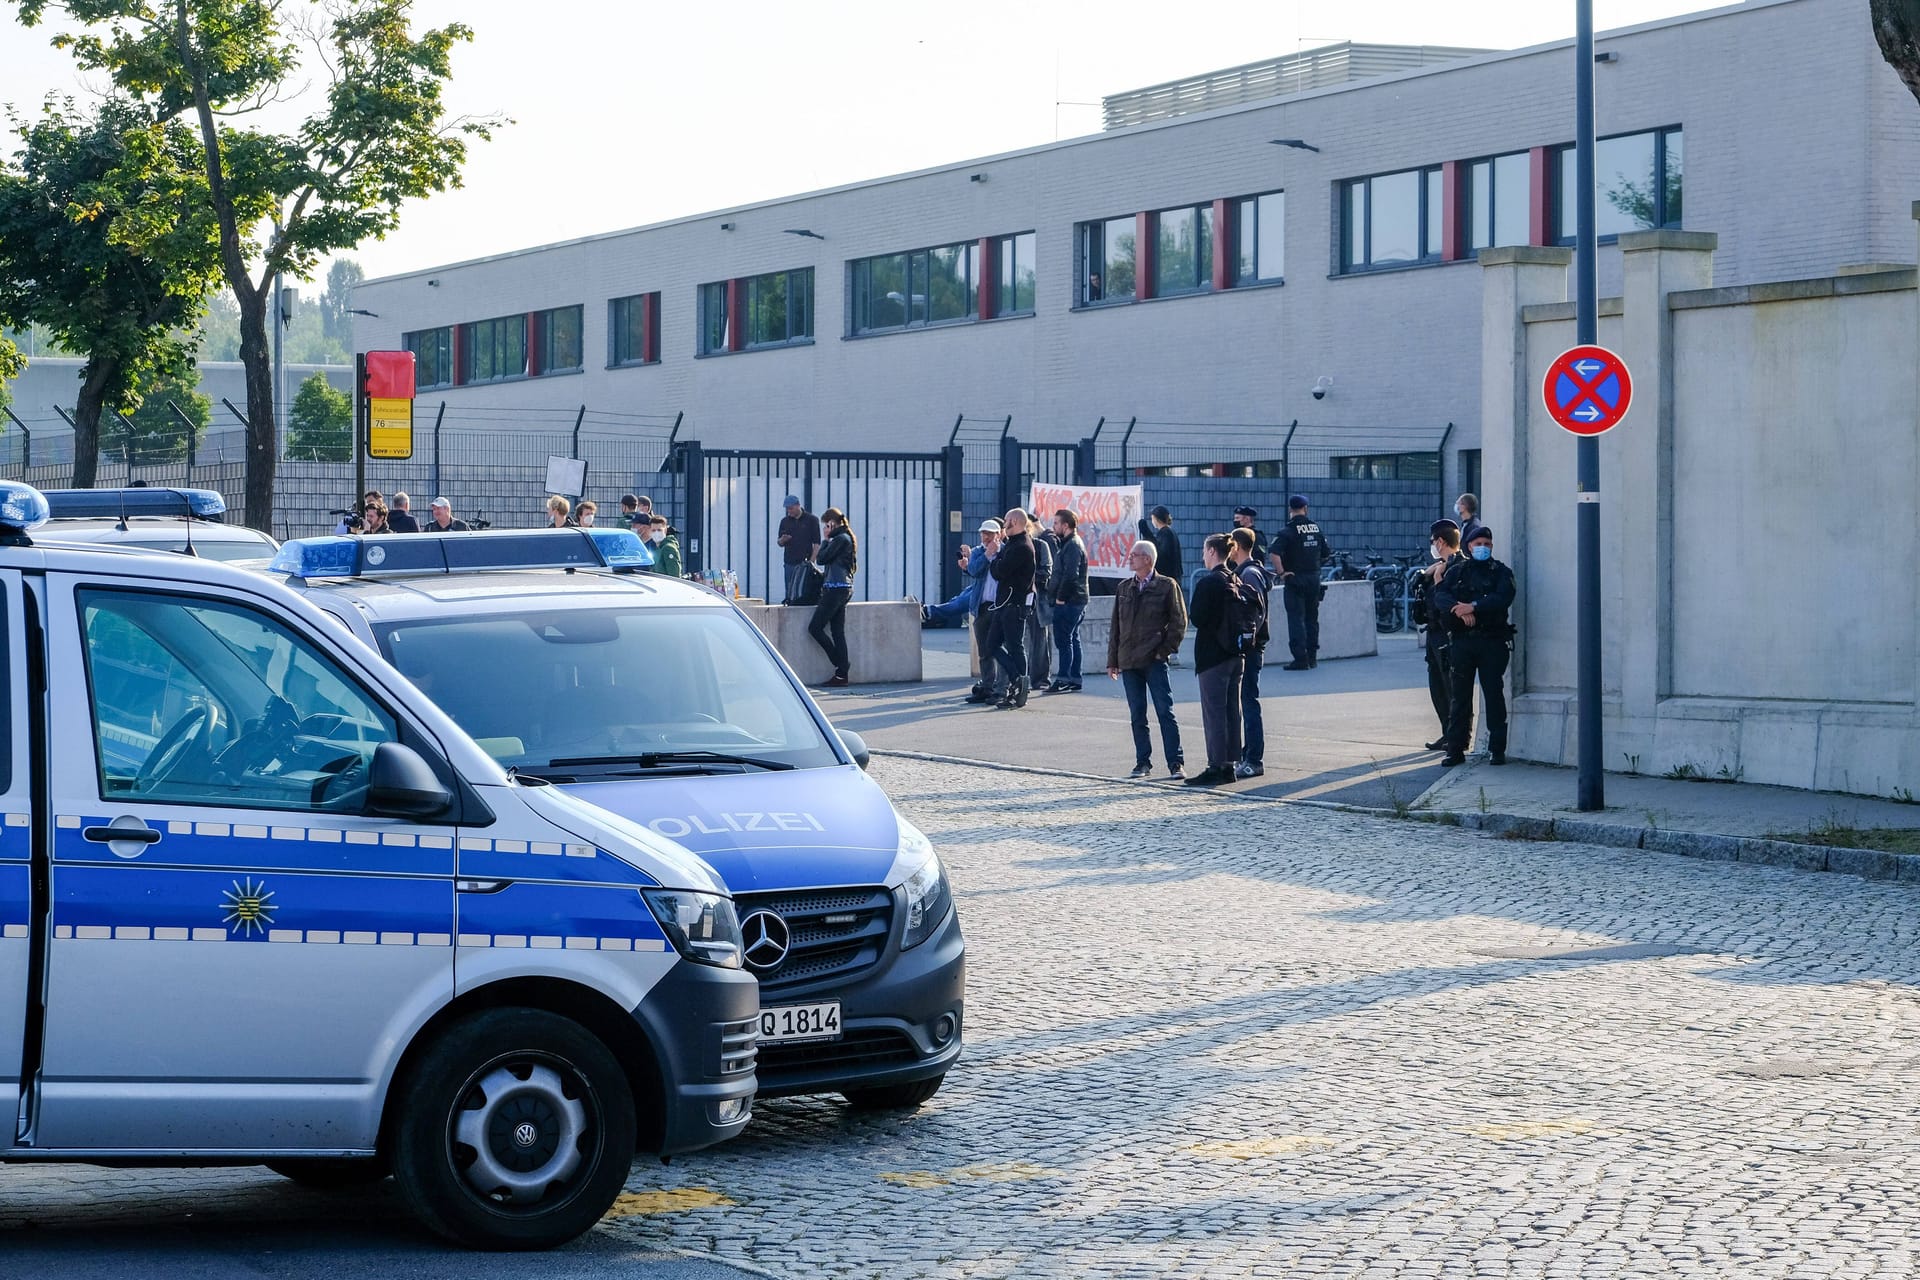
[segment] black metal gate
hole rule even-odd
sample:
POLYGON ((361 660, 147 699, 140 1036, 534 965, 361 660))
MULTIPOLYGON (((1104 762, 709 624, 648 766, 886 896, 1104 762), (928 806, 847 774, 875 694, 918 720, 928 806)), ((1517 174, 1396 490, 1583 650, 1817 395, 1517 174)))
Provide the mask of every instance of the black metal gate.
MULTIPOLYGON (((1033 484, 1069 486, 1093 483, 1092 451, 1087 441, 1077 444, 1026 444, 1010 435, 1001 439, 1000 505, 1003 510, 1016 506, 1026 507, 1033 484)), ((1042 520, 1050 520, 1051 513, 1041 512, 1042 520)))
POLYGON ((854 585, 855 600, 895 600, 909 597, 934 603, 958 592, 957 550, 961 525, 962 451, 956 447, 933 453, 874 453, 705 449, 697 440, 677 443, 672 463, 681 483, 685 569, 693 573, 734 571, 744 594, 777 603, 785 596, 783 553, 776 541, 786 495, 797 496, 815 516, 829 507, 841 508, 859 542, 859 568, 854 585))

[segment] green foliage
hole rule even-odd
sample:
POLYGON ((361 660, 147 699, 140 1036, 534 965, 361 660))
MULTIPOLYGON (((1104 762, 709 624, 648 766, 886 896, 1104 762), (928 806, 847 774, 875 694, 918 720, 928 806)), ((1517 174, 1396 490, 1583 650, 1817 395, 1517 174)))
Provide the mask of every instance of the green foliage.
POLYGON ((182 374, 166 374, 141 387, 139 406, 113 418, 102 432, 102 451, 111 456, 129 457, 136 466, 183 460, 187 453, 186 426, 172 410, 176 407, 190 421, 196 442, 203 438, 211 419, 212 400, 198 390, 199 376, 191 367, 182 374))
POLYGON ((290 458, 301 460, 344 462, 352 458, 352 403, 349 395, 332 387, 323 373, 316 372, 302 383, 295 397, 289 416, 287 451, 290 458))
POLYGON ((353 290, 366 278, 363 269, 352 259, 338 258, 328 268, 326 290, 318 305, 324 336, 344 351, 349 348, 354 318, 350 313, 353 303, 353 290))
MULTIPOLYGON (((283 331, 286 359, 290 365, 307 364, 347 365, 353 361, 344 344, 325 333, 326 298, 311 300, 303 296, 294 305, 292 322, 283 331)), ((238 307, 227 292, 215 295, 192 340, 201 362, 240 360, 240 317, 238 307)))
POLYGON ((1875 36, 1884 59, 1895 71, 1916 99, 1920 101, 1920 0, 1870 0, 1869 13, 1875 36))
POLYGON ((7 336, 0 334, 0 408, 4 408, 11 404, 11 392, 8 384, 24 370, 27 359, 7 336))
POLYGON ((12 120, 20 145, 12 164, 0 168, 0 323, 35 327, 60 347, 85 357, 77 396, 76 483, 91 483, 92 448, 104 406, 137 406, 143 387, 188 369, 192 351, 184 333, 195 321, 218 275, 215 225, 207 208, 197 145, 185 125, 155 122, 137 103, 109 98, 91 116, 78 112, 71 100, 49 100, 31 121, 12 120))

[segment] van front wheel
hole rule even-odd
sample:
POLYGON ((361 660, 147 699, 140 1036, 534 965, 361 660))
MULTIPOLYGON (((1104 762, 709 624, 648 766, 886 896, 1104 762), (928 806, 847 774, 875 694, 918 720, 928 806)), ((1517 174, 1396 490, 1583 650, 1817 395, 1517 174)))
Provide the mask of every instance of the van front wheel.
POLYGON ((612 1204, 628 1177, 635 1146, 635 1105, 625 1073, 604 1043, 578 1024, 555 1014, 528 1008, 483 1011, 450 1026, 413 1066, 405 1085, 394 1135, 394 1168, 403 1196, 416 1215, 437 1233, 471 1248, 536 1249, 562 1244, 591 1228, 612 1204))

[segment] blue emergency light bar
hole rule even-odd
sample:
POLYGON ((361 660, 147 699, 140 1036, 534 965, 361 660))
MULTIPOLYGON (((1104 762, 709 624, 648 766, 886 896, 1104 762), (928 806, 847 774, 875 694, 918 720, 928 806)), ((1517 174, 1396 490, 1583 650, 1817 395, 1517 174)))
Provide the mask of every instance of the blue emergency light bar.
POLYGON ((654 557, 636 535, 623 529, 583 529, 404 534, 372 536, 329 536, 290 540, 282 545, 269 570, 301 580, 324 578, 369 578, 424 574, 447 574, 535 568, 576 568, 630 571, 651 566, 654 557))
POLYGON ((132 516, 162 516, 214 520, 223 516, 227 509, 222 494, 206 489, 139 487, 111 489, 48 489, 44 494, 52 519, 91 518, 124 518, 132 516))
POLYGON ((42 525, 50 518, 47 498, 32 486, 17 482, 0 481, 0 531, 23 533, 42 525))

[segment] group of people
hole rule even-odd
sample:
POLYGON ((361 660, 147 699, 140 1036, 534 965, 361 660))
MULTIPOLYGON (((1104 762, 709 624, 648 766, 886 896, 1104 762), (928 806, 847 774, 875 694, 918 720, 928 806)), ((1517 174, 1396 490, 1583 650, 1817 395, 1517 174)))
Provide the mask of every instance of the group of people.
POLYGON ((424 525, 411 513, 411 498, 406 492, 395 492, 390 504, 378 489, 370 489, 363 494, 354 512, 342 515, 335 527, 336 534, 359 533, 365 535, 428 532, 468 531, 471 527, 468 522, 453 517, 450 501, 443 497, 436 497, 430 502, 428 522, 424 525))
POLYGON ((1283 669, 1308 670, 1317 665, 1319 603, 1324 591, 1319 569, 1330 553, 1326 537, 1310 513, 1305 496, 1291 495, 1287 526, 1271 546, 1257 529, 1258 511, 1245 505, 1234 510, 1232 531, 1208 535, 1202 547, 1204 569, 1194 582, 1190 601, 1184 598, 1178 580, 1178 541, 1170 538, 1172 519, 1164 506, 1150 512, 1153 524, 1129 553, 1130 574, 1117 588, 1109 646, 1107 674, 1125 683, 1136 757, 1132 778, 1152 776, 1152 741, 1146 712, 1150 700, 1159 725, 1167 776, 1200 788, 1263 775, 1265 743, 1260 681, 1271 630, 1269 615, 1272 591, 1281 590, 1293 660, 1283 669), (1207 761, 1205 769, 1188 779, 1178 724, 1173 712, 1169 667, 1191 624, 1194 630, 1193 663, 1199 688, 1207 761))
POLYGON ((1480 520, 1476 495, 1464 493, 1456 503, 1457 521, 1444 518, 1431 525, 1430 564, 1415 584, 1413 617, 1422 627, 1431 701, 1440 723, 1440 735, 1425 747, 1444 751, 1443 766, 1463 764, 1472 735, 1473 696, 1476 680, 1484 698, 1490 764, 1504 766, 1509 726, 1503 684, 1515 631, 1509 617, 1517 595, 1513 570, 1493 557, 1493 532, 1480 520))
MULTIPOLYGON (((632 531, 646 544, 653 558, 652 571, 674 577, 683 576, 683 564, 678 533, 665 516, 654 513, 651 498, 627 493, 621 497, 619 523, 632 531)), ((546 502, 550 528, 596 528, 598 506, 592 499, 583 499, 574 505, 565 496, 553 495, 546 502)))
POLYGON ((990 704, 999 709, 1023 708, 1034 690, 1049 694, 1078 692, 1083 686, 1080 628, 1089 597, 1087 548, 1078 533, 1078 515, 1065 507, 1054 512, 1050 525, 1043 525, 1038 513, 1015 507, 1001 519, 988 519, 979 526, 980 544, 960 547, 959 563, 974 605, 974 635, 982 673, 965 700, 970 704, 990 704))

